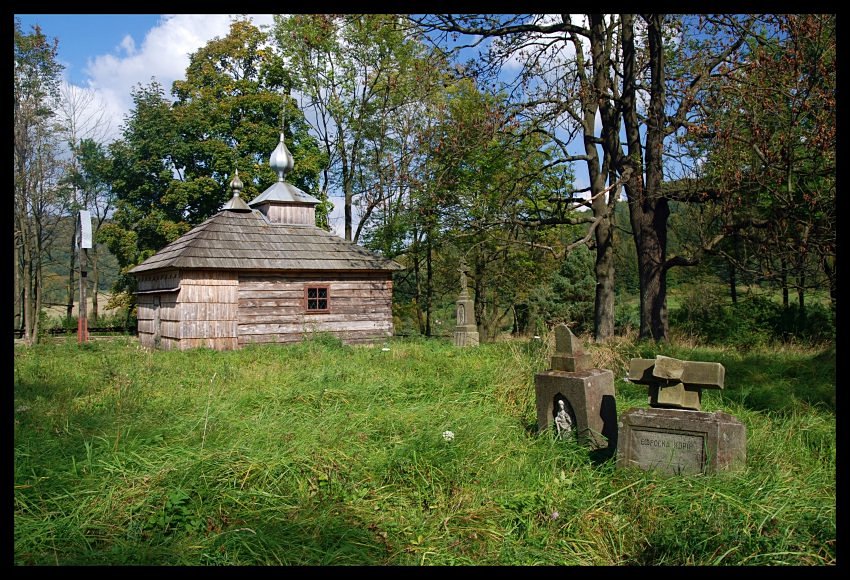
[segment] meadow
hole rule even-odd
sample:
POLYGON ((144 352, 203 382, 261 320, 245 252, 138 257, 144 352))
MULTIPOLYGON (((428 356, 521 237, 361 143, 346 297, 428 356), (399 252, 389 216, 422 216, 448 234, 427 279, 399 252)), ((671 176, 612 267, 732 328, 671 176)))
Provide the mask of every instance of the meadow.
POLYGON ((745 471, 672 477, 637 469, 621 469, 573 441, 537 433, 533 374, 548 368, 553 338, 509 340, 458 350, 447 339, 397 338, 369 347, 349 347, 330 337, 319 336, 293 346, 251 346, 238 351, 153 352, 141 348, 132 336, 78 343, 72 336, 14 350, 14 564, 19 565, 218 565, 529 566, 533 565, 634 566, 832 566, 836 564, 836 467, 835 346, 774 345, 749 349, 700 345, 686 340, 660 346, 621 337, 605 345, 586 344, 596 366, 614 371, 617 412, 648 405, 647 388, 623 381, 629 358, 663 355, 722 363, 726 368, 726 388, 703 393, 703 410, 730 412, 747 426, 747 466, 745 471))

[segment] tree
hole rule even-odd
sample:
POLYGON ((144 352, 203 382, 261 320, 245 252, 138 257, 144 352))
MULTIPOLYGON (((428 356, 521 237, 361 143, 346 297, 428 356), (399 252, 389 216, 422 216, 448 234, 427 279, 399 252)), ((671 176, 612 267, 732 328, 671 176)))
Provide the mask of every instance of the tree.
MULTIPOLYGON (((267 35, 247 21, 235 20, 226 37, 214 39, 191 55, 185 80, 175 81, 172 92, 175 102, 168 101, 161 85, 154 80, 146 87, 138 86, 133 93, 134 107, 123 128, 123 139, 110 145, 109 155, 113 161, 110 182, 117 199, 114 220, 103 227, 101 236, 126 271, 219 210, 230 196, 229 181, 237 168, 244 184, 242 195, 248 201, 259 194, 278 178, 267 162, 283 131, 296 162, 294 169, 288 177, 296 186, 308 192, 317 190, 319 168, 325 162, 293 99, 286 94, 287 74, 280 57, 267 45, 267 35)), ((118 282, 126 289, 132 281, 125 276, 118 282)), ((319 208, 317 220, 326 219, 319 208)))
POLYGON ((688 135, 689 145, 705 155, 704 177, 721 185, 728 192, 713 218, 713 232, 726 232, 735 243, 719 246, 718 251, 732 268, 777 284, 782 290, 784 307, 789 307, 789 287, 796 288, 799 312, 804 313, 806 289, 827 286, 833 305, 838 293, 835 273, 836 231, 835 201, 836 85, 835 62, 836 52, 835 15, 763 15, 759 33, 749 40, 748 57, 736 67, 727 66, 711 80, 697 121, 688 135))
MULTIPOLYGON (((524 131, 545 136, 552 143, 551 151, 558 154, 549 162, 552 167, 582 163, 588 176, 588 187, 563 194, 551 213, 526 223, 534 228, 543 225, 587 224, 587 229, 570 247, 575 248, 582 244, 595 247, 596 257, 594 268, 597 283, 594 310, 594 338, 602 342, 614 333, 614 226, 612 221, 621 186, 627 175, 615 175, 619 146, 620 112, 616 102, 617 88, 613 81, 614 40, 617 29, 615 19, 590 14, 587 25, 573 23, 569 14, 553 19, 546 15, 431 15, 413 19, 427 31, 444 34, 438 37, 444 44, 448 42, 447 34, 472 35, 475 46, 484 39, 492 39, 480 65, 471 64, 475 74, 495 84, 506 63, 519 61, 521 69, 509 86, 517 115, 529 121, 523 125, 524 131), (586 206, 591 212, 579 215, 569 210, 586 206), (573 139, 581 142, 581 152, 569 148, 573 139), (603 123, 601 133, 596 130, 597 115, 603 123), (589 193, 589 200, 579 196, 589 193)), ((461 44, 455 50, 469 47, 461 44)))
POLYGON ((434 112, 435 122, 422 134, 421 142, 426 158, 411 209, 415 212, 412 220, 426 235, 426 307, 431 303, 430 265, 432 254, 439 257, 444 279, 449 281, 443 292, 452 301, 458 294, 456 271, 462 257, 470 268, 470 286, 474 293, 476 305, 476 319, 482 341, 494 340, 519 307, 526 304, 531 291, 548 269, 555 269, 561 242, 552 228, 535 228, 524 225, 553 214, 551 196, 572 186, 571 176, 551 167, 551 155, 540 136, 505 130, 512 126, 518 130, 518 121, 510 118, 504 95, 491 95, 482 91, 468 78, 447 83, 445 97, 434 112))
POLYGON ((357 242, 373 212, 397 193, 394 170, 389 168, 402 166, 411 152, 404 150, 404 139, 399 133, 398 114, 427 99, 427 94, 434 86, 433 67, 422 43, 409 35, 401 17, 385 14, 352 14, 348 15, 298 14, 286 16, 276 15, 274 33, 279 48, 292 72, 292 88, 300 94, 313 130, 321 143, 328 161, 323 173, 321 191, 326 194, 333 188, 341 191, 344 198, 344 217, 345 239, 357 242), (354 208, 361 210, 355 225, 354 208))
POLYGON ((25 342, 30 345, 38 341, 39 333, 38 323, 42 299, 42 268, 45 249, 58 213, 60 166, 58 155, 57 128, 55 124, 55 112, 59 95, 59 83, 62 67, 57 61, 58 40, 49 41, 36 25, 28 35, 22 32, 20 21, 16 18, 14 37, 14 227, 15 297, 25 342))
POLYGON ((99 315, 98 292, 100 276, 99 263, 100 251, 99 247, 100 231, 113 210, 115 197, 109 182, 113 164, 105 146, 92 139, 82 139, 74 149, 76 166, 70 177, 75 190, 81 193, 80 207, 88 210, 92 219, 92 247, 88 254, 88 260, 92 290, 92 309, 90 315, 91 323, 96 325, 99 315))
MULTIPOLYGON (((70 190, 66 208, 72 224, 69 240, 69 258, 66 312, 66 319, 71 320, 75 295, 75 281, 76 251, 78 244, 78 217, 80 209, 93 209, 96 216, 103 216, 96 225, 98 228, 109 209, 109 201, 103 209, 98 202, 103 201, 103 196, 89 191, 86 186, 75 177, 80 175, 79 159, 82 140, 86 139, 95 142, 102 142, 109 128, 102 101, 96 98, 95 93, 79 88, 65 81, 62 85, 58 115, 64 131, 66 143, 69 151, 66 174, 70 179, 70 190)), ((92 279, 94 291, 91 295, 93 305, 92 320, 95 324, 98 316, 97 273, 97 246, 93 245, 90 255, 93 273, 92 279)))
MULTIPOLYGON (((632 232, 639 260, 641 337, 661 341, 667 338, 666 275, 671 267, 696 263, 698 257, 667 256, 667 222, 670 201, 704 201, 706 191, 680 190, 665 186, 665 142, 688 123, 704 81, 721 63, 735 58, 749 33, 751 17, 724 16, 702 20, 711 26, 699 31, 699 40, 687 43, 690 50, 678 61, 678 68, 668 70, 667 53, 673 44, 672 33, 693 26, 692 19, 669 18, 662 15, 586 15, 585 24, 574 24, 569 15, 560 15, 560 21, 545 15, 519 15, 434 15, 416 20, 429 30, 471 35, 483 39, 494 39, 489 47, 487 66, 496 71, 514 58, 526 63, 512 85, 518 105, 540 123, 550 121, 546 134, 565 151, 560 162, 583 161, 587 170, 593 217, 587 239, 595 238, 597 288, 595 338, 602 341, 613 332, 613 217, 620 184, 624 185, 629 203, 632 232), (569 154, 567 143, 581 135, 584 154, 569 154), (621 127, 626 135, 625 152, 619 138, 621 127), (601 127, 597 133, 594 126, 597 111, 601 127)), ((718 240, 714 240, 699 250, 708 251, 718 240)))

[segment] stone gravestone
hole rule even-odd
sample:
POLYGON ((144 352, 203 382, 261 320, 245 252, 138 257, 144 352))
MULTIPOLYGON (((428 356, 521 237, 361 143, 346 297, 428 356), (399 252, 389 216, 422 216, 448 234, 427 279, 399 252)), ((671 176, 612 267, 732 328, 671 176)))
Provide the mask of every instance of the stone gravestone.
POLYGON ((744 469, 746 462, 746 427, 732 415, 718 411, 711 413, 701 411, 701 393, 704 388, 723 389, 726 369, 719 363, 684 361, 658 355, 655 359, 631 359, 628 377, 629 382, 648 385, 650 409, 630 409, 623 414, 619 422, 619 445, 617 451, 617 467, 635 466, 644 469, 654 469, 670 474, 715 473, 719 471, 744 469))
POLYGON ((585 353, 581 344, 566 325, 561 324, 555 328, 556 344, 555 353, 551 359, 551 369, 537 374, 535 380, 538 432, 544 432, 552 428, 559 436, 564 436, 561 425, 568 424, 579 440, 595 449, 606 449, 612 453, 617 444, 616 410, 613 373, 609 370, 590 368, 590 356, 585 353), (558 411, 563 407, 570 420, 562 424, 558 411))
POLYGON ((475 321, 474 302, 468 293, 466 273, 468 269, 463 259, 459 268, 461 291, 456 303, 456 325, 454 333, 454 344, 459 347, 470 346, 477 346, 479 343, 479 334, 475 321))

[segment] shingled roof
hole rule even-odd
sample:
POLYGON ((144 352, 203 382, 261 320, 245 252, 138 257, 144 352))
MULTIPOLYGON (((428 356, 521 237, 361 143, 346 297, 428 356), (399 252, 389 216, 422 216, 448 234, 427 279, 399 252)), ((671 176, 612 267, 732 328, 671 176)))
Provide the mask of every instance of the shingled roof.
POLYGON ((188 232, 130 271, 133 274, 168 268, 246 270, 403 270, 401 265, 315 226, 275 224, 269 222, 261 212, 254 210, 249 212, 222 211, 188 232))

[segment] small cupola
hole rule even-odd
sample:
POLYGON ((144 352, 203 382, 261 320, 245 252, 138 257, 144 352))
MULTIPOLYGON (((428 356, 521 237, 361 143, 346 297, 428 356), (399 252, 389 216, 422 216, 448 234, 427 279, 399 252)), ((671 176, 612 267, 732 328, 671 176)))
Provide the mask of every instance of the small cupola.
POLYGON ((238 175, 238 170, 236 168, 234 176, 230 183, 230 186, 233 192, 233 195, 229 201, 222 206, 222 210, 225 210, 237 212, 248 212, 253 211, 240 196, 240 192, 243 187, 243 183, 238 175))
POLYGON ((248 203, 248 207, 256 209, 263 213, 271 223, 315 226, 315 207, 320 201, 285 181, 285 176, 294 166, 293 156, 285 145, 283 132, 281 132, 279 143, 270 156, 269 165, 278 173, 278 181, 268 188, 257 197, 248 203))

